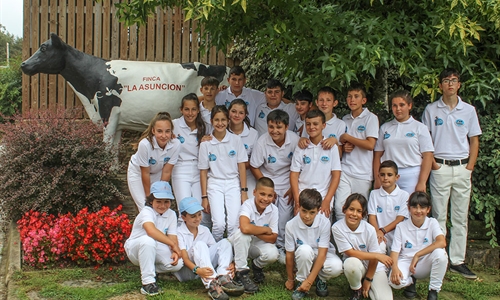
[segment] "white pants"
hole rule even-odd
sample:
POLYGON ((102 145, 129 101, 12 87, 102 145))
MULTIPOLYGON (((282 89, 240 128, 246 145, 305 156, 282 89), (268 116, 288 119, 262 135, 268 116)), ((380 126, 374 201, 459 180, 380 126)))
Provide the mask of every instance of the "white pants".
POLYGON ((288 203, 289 197, 282 197, 288 191, 288 187, 286 190, 275 190, 276 194, 277 194, 276 205, 278 209, 279 218, 278 221, 278 237, 276 243, 277 246, 284 247, 285 241, 285 231, 286 223, 294 217, 294 209, 293 202, 289 205, 288 203))
MULTIPOLYGON (((448 259, 446 252, 443 248, 439 248, 420 258, 416 266, 413 276, 417 279, 421 279, 430 277, 429 290, 435 290, 439 292, 441 289, 442 283, 447 269, 448 259)), ((401 272, 403 277, 398 286, 389 280, 389 285, 396 289, 400 289, 410 285, 413 283, 409 269, 412 259, 413 258, 404 258, 400 257, 398 260, 398 267, 401 272)))
POLYGON ((146 235, 132 240, 128 239, 124 244, 124 248, 129 259, 135 265, 139 265, 141 273, 141 277, 142 285, 146 285, 155 282, 156 273, 175 272, 180 270, 184 264, 181 258, 176 265, 172 265, 171 252, 170 248, 166 245, 158 242, 149 236, 146 235))
MULTIPOLYGON (((202 283, 208 288, 212 279, 217 278, 220 275, 224 275, 228 274, 228 269, 233 257, 232 245, 227 239, 223 239, 209 248, 205 242, 199 241, 195 242, 191 248, 187 251, 189 258, 196 266, 203 267, 208 267, 212 269, 214 273, 211 279, 206 281, 202 279, 202 283)), ((188 268, 185 266, 179 271, 174 273, 178 280, 182 282, 195 279, 197 276, 188 268)))
POLYGON ((274 262, 278 259, 278 251, 275 245, 270 243, 265 242, 254 236, 243 234, 238 228, 228 239, 234 247, 234 254, 235 266, 237 271, 248 269, 247 258, 251 258, 257 267, 262 268, 274 262))
MULTIPOLYGON (((127 173, 127 181, 129 190, 132 197, 138 208, 139 212, 141 211, 145 204, 146 197, 142 180, 140 167, 133 164, 129 162, 127 173)), ((152 184, 157 181, 161 180, 161 173, 157 174, 150 174, 150 183, 152 184)))
POLYGON ((400 177, 397 182, 397 184, 399 188, 407 192, 411 195, 415 190, 416 185, 417 185, 420 174, 420 166, 414 166, 416 167, 400 168, 399 168, 398 172, 400 176, 400 177))
MULTIPOLYGON (((200 206, 202 201, 201 197, 200 172, 197 165, 197 160, 193 161, 186 161, 178 162, 175 166, 172 171, 172 184, 173 192, 175 196, 177 204, 177 209, 179 209, 179 204, 181 200, 187 197, 193 197, 199 200, 200 206)), ((203 216, 202 217, 201 225, 211 228, 211 215, 202 212, 203 216)), ((179 212, 179 222, 182 222, 182 220, 179 212)))
MULTIPOLYGON (((348 257, 344 262, 344 273, 349 283, 352 290, 359 290, 362 286, 362 279, 365 275, 367 270, 361 260, 357 258, 353 257, 348 257)), ((373 281, 371 283, 371 287, 369 293, 370 299, 375 300, 393 300, 393 294, 388 282, 387 274, 383 271, 376 271, 373 277, 373 281)))
POLYGON ((351 176, 347 175, 343 172, 341 172, 340 182, 336 191, 334 200, 335 204, 334 208, 335 212, 336 220, 340 220, 344 218, 344 214, 342 211, 343 206, 346 200, 351 194, 356 193, 360 193, 368 200, 369 192, 372 185, 372 181, 368 180, 358 179, 351 176))
MULTIPOLYGON (((317 257, 317 255, 311 246, 303 244, 299 246, 295 251, 295 261, 297 269, 296 278, 297 281, 302 282, 307 279, 308 276, 317 257)), ((323 266, 318 274, 319 279, 326 281, 331 278, 339 276, 342 272, 342 260, 331 250, 328 252, 323 266)))
POLYGON ((228 236, 229 236, 238 228, 239 222, 239 212, 241 205, 241 194, 239 178, 225 180, 212 178, 208 178, 207 189, 207 194, 209 202, 213 226, 212 229, 212 234, 215 240, 219 241, 223 238, 224 232, 227 226, 228 236))
POLYGON ((430 189, 432 200, 432 214, 437 220, 445 236, 447 232, 446 224, 448 212, 448 205, 450 201, 451 223, 451 234, 449 246, 449 252, 450 260, 452 265, 458 265, 464 263, 466 251, 468 219, 471 188, 471 171, 465 169, 466 165, 452 166, 438 164, 440 169, 431 171, 430 178, 430 189))

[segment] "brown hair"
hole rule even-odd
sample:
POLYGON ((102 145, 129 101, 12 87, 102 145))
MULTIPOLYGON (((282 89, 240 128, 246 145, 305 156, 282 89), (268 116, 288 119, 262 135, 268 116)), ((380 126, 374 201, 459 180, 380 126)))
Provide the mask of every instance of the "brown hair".
MULTIPOLYGON (((171 125, 171 127, 172 131, 174 127, 170 114, 167 112, 159 112, 153 118, 150 122, 147 129, 142 133, 139 139, 139 143, 142 139, 146 138, 150 143, 152 147, 153 148, 154 148, 152 140, 153 135, 153 131, 152 133, 154 127, 158 121, 169 121, 171 125)), ((138 143, 134 144, 133 145, 133 149, 137 151, 138 145, 138 143)))

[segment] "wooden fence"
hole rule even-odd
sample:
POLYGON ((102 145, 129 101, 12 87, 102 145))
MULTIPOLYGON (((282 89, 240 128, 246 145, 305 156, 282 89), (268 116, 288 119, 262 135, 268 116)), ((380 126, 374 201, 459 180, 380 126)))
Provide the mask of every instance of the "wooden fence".
MULTIPOLYGON (((114 4, 121 0, 102 0, 96 4, 93 0, 24 0, 24 20, 23 59, 30 57, 49 36, 51 32, 58 34, 66 43, 86 53, 109 60, 113 59, 168 62, 192 62, 197 61, 208 64, 228 65, 232 66, 233 62, 225 57, 222 51, 211 48, 202 55, 199 50, 200 46, 199 36, 195 31, 198 22, 194 21, 184 22, 184 12, 180 9, 158 10, 155 15, 149 18, 146 25, 139 28, 135 26, 128 27, 118 21, 114 4)), ((23 92, 22 112, 26 114, 48 109, 54 111, 60 108, 70 109, 82 106, 79 100, 63 78, 59 75, 40 74, 32 76, 23 75, 23 92)), ((77 117, 86 117, 82 112, 77 117)))

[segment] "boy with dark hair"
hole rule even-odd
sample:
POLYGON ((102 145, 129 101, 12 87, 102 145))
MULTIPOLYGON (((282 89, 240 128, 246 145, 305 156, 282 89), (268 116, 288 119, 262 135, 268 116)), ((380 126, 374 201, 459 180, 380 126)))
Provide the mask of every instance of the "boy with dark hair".
POLYGON ((328 289, 326 281, 331 278, 339 276, 342 272, 342 262, 339 257, 335 254, 335 248, 330 242, 330 221, 323 215, 319 213, 323 200, 322 195, 315 189, 305 189, 300 193, 298 206, 300 206, 298 215, 296 216, 286 224, 286 235, 285 240, 287 280, 284 284, 288 290, 293 290, 295 279, 299 281, 291 297, 295 300, 304 298, 314 282, 316 286, 316 294, 321 297, 328 297, 328 289), (294 267, 298 268, 294 279, 294 267))
POLYGON ((199 107, 201 116, 206 124, 207 124, 208 128, 207 132, 210 132, 211 126, 211 111, 216 104, 215 100, 218 93, 218 89, 220 82, 214 77, 208 76, 203 78, 201 82, 201 86, 200 90, 203 96, 199 97, 201 101, 199 107))
POLYGON ((298 117, 298 114, 293 103, 286 103, 282 102, 284 94, 284 86, 279 80, 275 79, 270 79, 267 83, 265 92, 266 102, 258 106, 256 111, 255 124, 255 128, 258 132, 260 136, 267 132, 268 129, 267 124, 267 115, 274 110, 279 109, 285 111, 289 116, 289 128, 295 128, 295 121, 298 117))
POLYGON ((307 90, 302 90, 295 93, 292 98, 295 103, 295 108, 299 116, 296 121, 295 124, 294 132, 301 136, 305 133, 305 127, 304 125, 305 121, 305 117, 307 113, 311 108, 313 104, 313 97, 312 93, 307 90))
POLYGON ((435 149, 429 183, 432 202, 432 214, 437 220, 446 237, 446 224, 448 213, 448 206, 450 202, 451 218, 451 235, 449 246, 450 270, 462 274, 465 278, 474 279, 478 277, 464 264, 466 251, 467 237, 467 227, 469 210, 471 186, 471 174, 477 159, 479 148, 479 136, 482 132, 479 123, 475 107, 463 101, 458 95, 458 91, 461 87, 460 74, 457 69, 447 68, 439 76, 440 81, 439 86, 442 92, 442 96, 439 100, 427 105, 423 114, 422 121, 429 129, 435 149))

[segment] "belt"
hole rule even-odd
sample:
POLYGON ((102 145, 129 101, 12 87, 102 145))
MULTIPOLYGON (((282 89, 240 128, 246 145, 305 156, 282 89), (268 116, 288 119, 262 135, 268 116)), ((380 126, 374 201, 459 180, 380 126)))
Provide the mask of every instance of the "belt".
POLYGON ((465 158, 460 160, 446 160, 438 158, 435 158, 436 163, 439 163, 451 166, 456 166, 466 164, 469 162, 469 158, 465 158))

